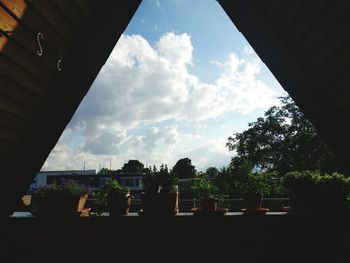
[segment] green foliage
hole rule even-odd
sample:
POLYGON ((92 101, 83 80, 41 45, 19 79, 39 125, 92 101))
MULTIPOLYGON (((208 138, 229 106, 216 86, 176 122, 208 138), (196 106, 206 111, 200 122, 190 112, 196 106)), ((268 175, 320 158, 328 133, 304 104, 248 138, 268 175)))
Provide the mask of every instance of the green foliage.
POLYGON ((142 174, 142 181, 145 193, 146 192, 158 192, 160 184, 160 179, 157 172, 151 169, 149 169, 142 174))
POLYGON ((197 198, 204 199, 214 199, 219 198, 219 190, 217 186, 216 186, 208 180, 202 178, 202 179, 193 182, 191 189, 195 194, 197 198))
POLYGON ((318 176, 319 178, 319 173, 315 171, 306 170, 304 171, 294 171, 286 173, 284 177, 282 179, 282 184, 286 189, 294 191, 313 191, 315 187, 317 179, 318 176))
POLYGON ((271 180, 270 174, 250 174, 238 181, 237 182, 237 187, 240 189, 241 193, 260 193, 264 196, 270 196, 272 191, 273 191, 274 186, 271 180))
POLYGON ((275 173, 270 173, 266 172, 260 173, 252 173, 252 166, 249 161, 242 158, 233 158, 233 161, 229 167, 223 167, 219 172, 214 181, 214 184, 219 188, 223 195, 232 198, 236 198, 241 197, 241 193, 246 192, 258 192, 262 193, 265 197, 278 196, 283 196, 284 192, 279 179, 275 173))
POLYGON ((322 174, 317 171, 297 171, 295 172, 291 172, 286 174, 283 179, 283 186, 287 188, 291 197, 290 204, 293 209, 305 213, 316 212, 316 213, 324 211, 326 209, 333 212, 346 211, 349 205, 348 204, 347 197, 349 193, 350 185, 349 177, 336 173, 330 174, 322 174))
POLYGON ((175 187, 178 179, 174 173, 170 172, 166 164, 161 164, 158 170, 155 165, 153 168, 145 169, 145 171, 142 176, 142 182, 144 187, 144 191, 147 192, 171 192, 176 191, 175 187))
POLYGON ((272 107, 261 117, 254 122, 248 124, 249 128, 228 138, 226 146, 232 151, 237 151, 237 158, 244 158, 250 161, 256 167, 264 171, 273 171, 282 176, 289 171, 302 170, 318 170, 323 173, 330 173, 338 171, 344 173, 349 172, 340 162, 332 151, 317 133, 314 127, 295 104, 289 96, 280 98, 282 105, 272 107))
POLYGON ((82 196, 90 191, 83 185, 73 180, 63 180, 61 184, 56 183, 55 181, 53 184, 38 188, 35 193, 36 194, 41 197, 46 197, 65 196, 72 196, 77 197, 82 196))
POLYGON ((191 163, 191 159, 187 158, 183 158, 183 159, 178 160, 176 164, 174 166, 172 170, 176 177, 182 179, 191 178, 195 177, 196 173, 195 166, 194 167, 191 163))
POLYGON ((344 175, 336 173, 334 173, 330 175, 327 174, 323 176, 318 176, 316 179, 316 183, 321 192, 325 194, 326 195, 331 195, 332 193, 336 193, 340 195, 347 196, 349 192, 350 188, 350 178, 344 176, 344 175))
POLYGON ((305 171, 296 171, 290 172, 285 175, 282 180, 282 185, 289 190, 303 192, 312 192, 313 194, 332 195, 336 194, 343 195, 348 195, 350 188, 350 179, 344 175, 336 173, 323 175, 317 171, 313 171, 307 170, 305 171))
POLYGON ((210 167, 206 169, 206 172, 205 172, 208 178, 214 178, 219 174, 219 170, 215 167, 210 167))
POLYGON ((94 193, 94 196, 98 199, 104 203, 106 203, 109 196, 111 196, 115 194, 125 194, 125 195, 129 193, 129 189, 125 189, 121 186, 120 185, 118 181, 113 179, 109 178, 106 183, 101 189, 100 191, 94 193))
POLYGON ((216 176, 214 180, 214 184, 219 188, 222 194, 223 195, 232 198, 236 198, 240 197, 240 190, 236 183, 239 179, 239 175, 233 172, 232 167, 224 167, 219 170, 219 172, 217 176, 216 176))

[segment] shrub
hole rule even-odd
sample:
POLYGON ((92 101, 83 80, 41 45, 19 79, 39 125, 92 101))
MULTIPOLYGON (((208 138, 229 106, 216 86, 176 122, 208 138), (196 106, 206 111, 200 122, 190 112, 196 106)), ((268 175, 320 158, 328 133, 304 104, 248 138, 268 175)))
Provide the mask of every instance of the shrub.
POLYGON ((209 181, 203 178, 202 178, 199 180, 192 183, 194 184, 190 187, 191 189, 195 194, 197 198, 204 199, 214 199, 219 198, 219 189, 209 181))
POLYGON ((95 193, 95 197, 97 198, 105 204, 107 203, 107 201, 108 197, 109 197, 116 194, 125 194, 125 195, 129 193, 129 189, 125 189, 121 186, 117 180, 109 178, 106 183, 101 189, 101 190, 95 193))
POLYGON ((178 179, 175 174, 169 171, 166 165, 162 164, 159 170, 154 166, 153 169, 147 169, 147 170, 142 176, 142 182, 144 187, 144 191, 147 192, 175 192, 176 190, 176 186, 178 179))
POLYGON ((38 197, 49 197, 64 196, 68 196, 79 197, 89 193, 89 189, 83 185, 73 180, 62 180, 61 185, 56 182, 52 184, 41 187, 38 188, 35 193, 38 197))

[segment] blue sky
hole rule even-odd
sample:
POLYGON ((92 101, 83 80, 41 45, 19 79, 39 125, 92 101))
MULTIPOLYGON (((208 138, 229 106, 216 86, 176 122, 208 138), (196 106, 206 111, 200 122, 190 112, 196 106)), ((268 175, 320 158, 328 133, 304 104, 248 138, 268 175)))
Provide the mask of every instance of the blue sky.
POLYGON ((204 170, 210 166, 221 167, 228 164, 233 153, 228 151, 225 145, 227 137, 246 128, 248 124, 264 113, 269 107, 278 103, 277 97, 285 94, 282 88, 215 0, 144 0, 141 4, 80 106, 44 165, 43 170, 81 169, 85 164, 87 169, 98 169, 98 167, 108 167, 112 162, 112 168, 117 169, 130 159, 138 159, 145 164, 149 165, 165 163, 172 167, 179 158, 189 157, 198 170, 204 170))

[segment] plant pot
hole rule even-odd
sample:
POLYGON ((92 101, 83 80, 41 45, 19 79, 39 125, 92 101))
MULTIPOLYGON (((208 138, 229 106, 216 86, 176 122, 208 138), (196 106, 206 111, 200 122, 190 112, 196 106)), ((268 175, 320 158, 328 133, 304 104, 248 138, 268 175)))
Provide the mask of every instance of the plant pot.
POLYGON ((200 199, 200 208, 203 210, 209 211, 213 211, 217 209, 217 202, 218 200, 214 198, 202 198, 204 199, 200 199))
POLYGON ((133 196, 129 194, 113 194, 107 197, 107 204, 110 217, 111 216, 116 216, 127 215, 129 212, 133 198, 133 196))
POLYGON ((261 208, 262 204, 262 199, 263 195, 260 193, 254 193, 246 192, 248 193, 243 193, 243 201, 244 199, 245 206, 247 210, 257 210, 261 208))
POLYGON ((87 198, 87 195, 81 197, 79 196, 72 196, 57 195, 53 196, 40 197, 38 196, 35 198, 36 202, 36 211, 31 212, 36 216, 45 217, 75 217, 80 216, 80 212, 82 212, 87 198))
POLYGON ((179 194, 178 192, 162 193, 147 193, 143 192, 141 195, 142 205, 142 213, 145 215, 175 215, 178 211, 178 198, 179 194))

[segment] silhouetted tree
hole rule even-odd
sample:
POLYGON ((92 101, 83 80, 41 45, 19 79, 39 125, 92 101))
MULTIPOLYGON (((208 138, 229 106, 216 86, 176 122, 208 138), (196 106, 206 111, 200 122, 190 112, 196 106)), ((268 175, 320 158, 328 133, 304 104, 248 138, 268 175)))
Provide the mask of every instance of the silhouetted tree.
POLYGON ((299 109, 289 96, 280 98, 282 106, 274 106, 265 112, 264 117, 260 117, 254 122, 248 124, 249 128, 228 138, 227 146, 231 151, 235 150, 237 152, 237 160, 232 159, 233 163, 241 158, 247 160, 257 168, 263 171, 268 171, 277 172, 279 176, 283 176, 287 171, 302 170, 318 170, 322 173, 341 172, 348 172, 337 158, 333 152, 317 133, 315 128, 299 109))
POLYGON ((144 170, 144 166, 140 161, 136 160, 129 160, 127 164, 126 162, 122 168, 122 171, 125 173, 142 173, 144 170))
POLYGON ((206 169, 206 172, 205 172, 208 178, 214 178, 218 175, 219 171, 216 167, 210 167, 206 169))
POLYGON ((183 159, 178 160, 176 164, 174 166, 172 170, 172 171, 175 175, 177 177, 180 179, 191 178, 195 177, 196 172, 195 168, 196 167, 191 164, 191 159, 187 158, 183 158, 183 159))

